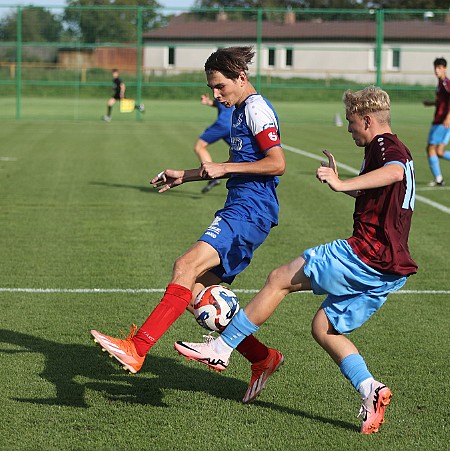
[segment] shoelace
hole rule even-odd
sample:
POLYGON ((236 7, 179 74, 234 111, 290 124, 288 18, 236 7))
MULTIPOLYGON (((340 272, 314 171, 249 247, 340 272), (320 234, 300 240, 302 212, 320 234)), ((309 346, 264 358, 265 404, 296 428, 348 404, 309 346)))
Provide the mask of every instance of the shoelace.
POLYGON ((209 345, 214 341, 216 337, 213 335, 214 333, 215 332, 211 332, 207 335, 203 335, 203 342, 208 345, 209 345))
POLYGON ((121 333, 125 340, 130 341, 134 336, 137 329, 137 324, 136 326, 133 322, 130 327, 130 331, 128 336, 119 328, 120 333, 121 333))

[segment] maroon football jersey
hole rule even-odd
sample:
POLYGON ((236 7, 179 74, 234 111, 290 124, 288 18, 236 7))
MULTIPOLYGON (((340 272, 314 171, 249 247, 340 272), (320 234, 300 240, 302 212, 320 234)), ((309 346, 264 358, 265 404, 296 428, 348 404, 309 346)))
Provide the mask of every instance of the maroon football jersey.
POLYGON ((415 197, 415 184, 413 163, 411 153, 406 147, 395 135, 389 133, 376 136, 373 140, 365 149, 365 157, 360 175, 373 171, 393 162, 398 162, 404 166, 405 174, 402 181, 380 188, 365 190, 356 199, 355 203, 353 236, 347 240, 358 257, 369 266, 383 273, 390 273, 400 275, 409 275, 417 272, 417 265, 411 258, 408 247, 408 237, 410 229, 415 197))
POLYGON ((446 76, 444 80, 439 80, 438 85, 436 91, 436 105, 434 117, 433 124, 442 124, 445 118, 450 110, 450 81, 446 76))

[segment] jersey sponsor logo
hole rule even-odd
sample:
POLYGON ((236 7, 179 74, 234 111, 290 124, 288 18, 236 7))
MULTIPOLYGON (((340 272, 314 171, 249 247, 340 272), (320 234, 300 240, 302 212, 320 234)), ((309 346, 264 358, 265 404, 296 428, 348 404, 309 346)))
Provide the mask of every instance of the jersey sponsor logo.
POLYGON ((232 150, 236 151, 240 151, 242 149, 243 143, 242 139, 237 137, 231 137, 231 144, 232 150))

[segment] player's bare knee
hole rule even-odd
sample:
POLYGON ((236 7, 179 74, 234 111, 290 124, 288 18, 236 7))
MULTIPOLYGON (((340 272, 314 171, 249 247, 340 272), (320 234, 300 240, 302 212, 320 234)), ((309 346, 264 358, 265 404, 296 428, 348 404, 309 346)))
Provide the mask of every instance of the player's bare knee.
POLYGON ((184 255, 177 258, 174 263, 173 268, 173 274, 174 278, 181 277, 185 278, 186 277, 190 277, 195 279, 195 266, 191 260, 184 255))
POLYGON ((271 289, 276 290, 281 290, 286 289, 285 285, 284 280, 285 279, 284 274, 281 268, 276 268, 270 272, 266 280, 265 285, 271 287, 271 289))

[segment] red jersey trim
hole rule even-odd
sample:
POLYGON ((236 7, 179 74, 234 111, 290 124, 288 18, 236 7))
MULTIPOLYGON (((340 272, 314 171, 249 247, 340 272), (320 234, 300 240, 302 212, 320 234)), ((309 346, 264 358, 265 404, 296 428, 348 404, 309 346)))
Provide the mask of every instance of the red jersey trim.
POLYGON ((262 152, 264 152, 272 147, 280 145, 280 139, 278 135, 277 131, 275 127, 271 127, 262 131, 255 136, 257 142, 262 152))

